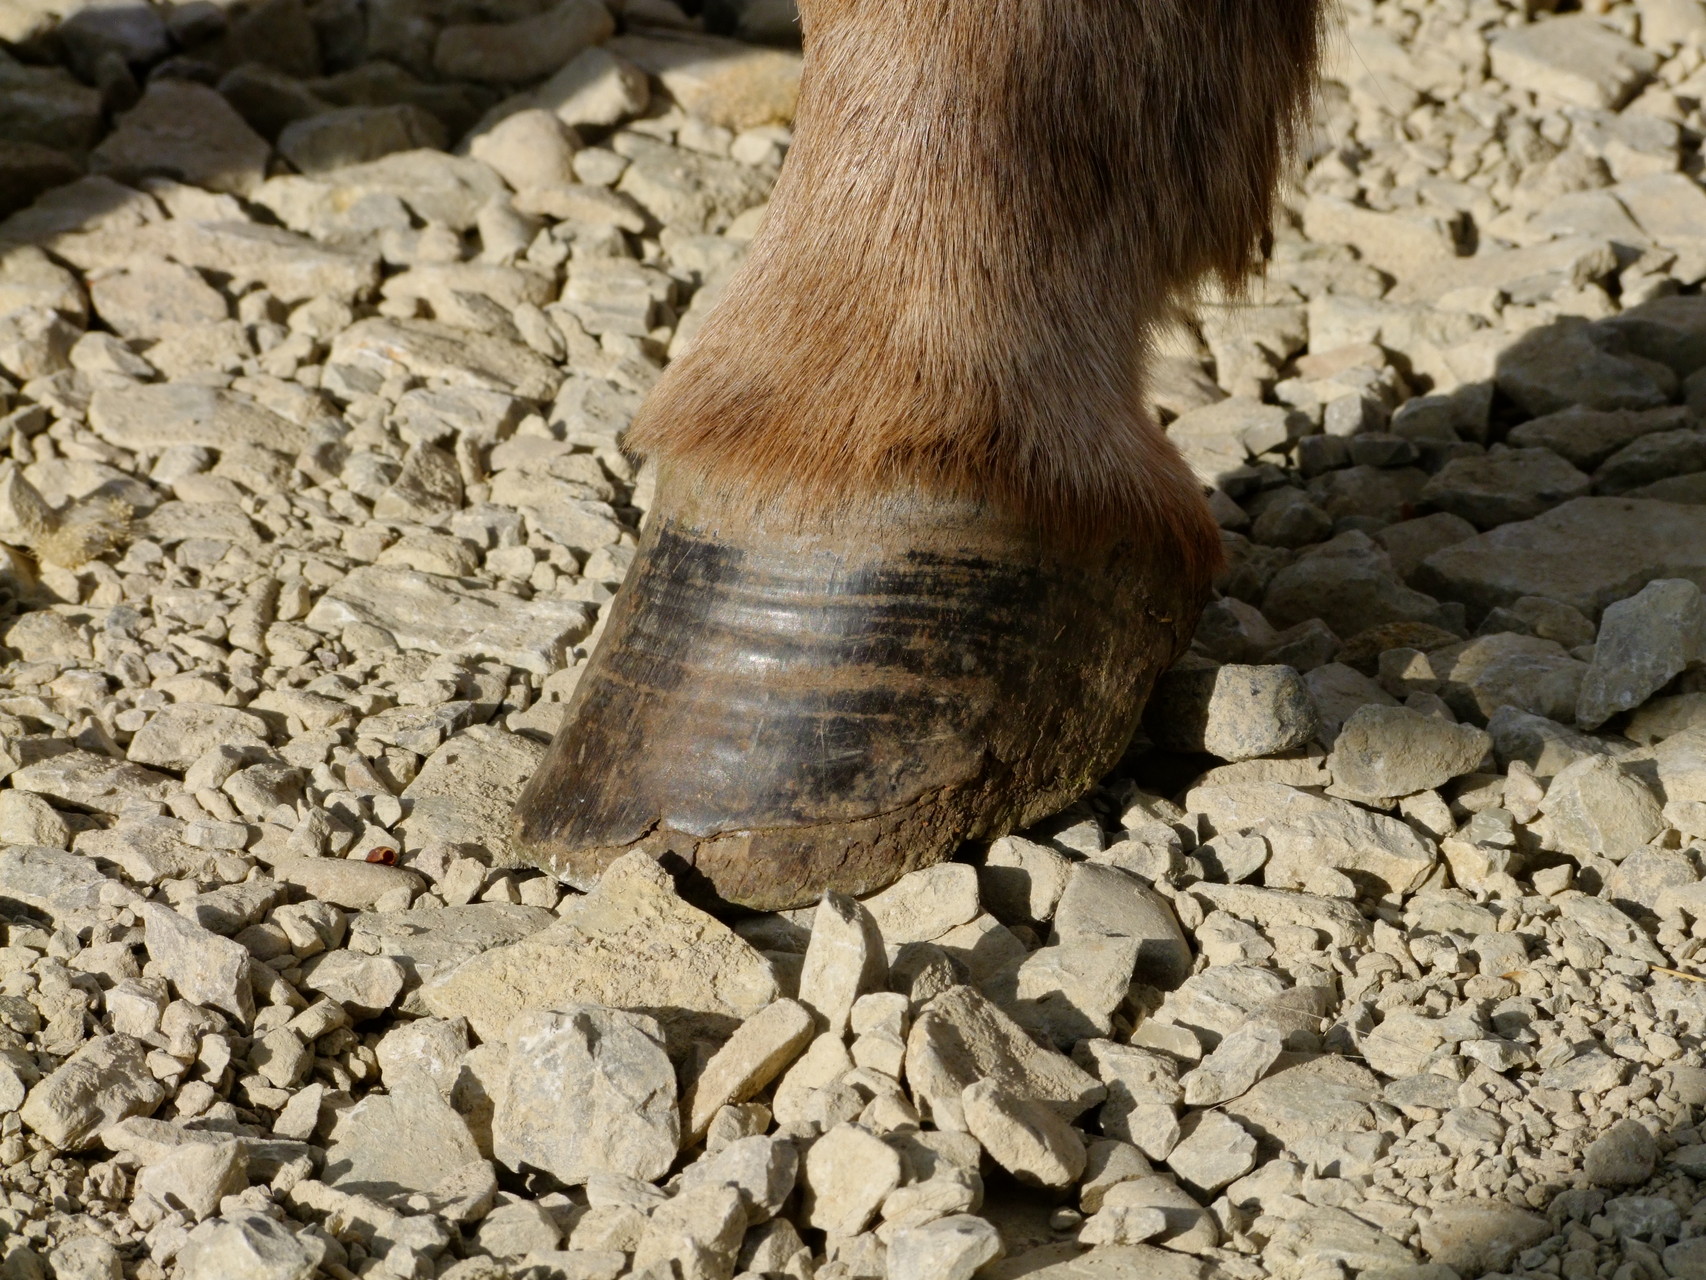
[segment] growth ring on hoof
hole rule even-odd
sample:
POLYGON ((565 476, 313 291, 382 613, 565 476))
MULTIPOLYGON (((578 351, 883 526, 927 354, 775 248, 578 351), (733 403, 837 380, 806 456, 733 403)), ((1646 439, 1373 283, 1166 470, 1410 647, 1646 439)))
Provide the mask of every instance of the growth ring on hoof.
POLYGON ((1202 602, 1199 589, 1168 574, 1167 558, 1125 541, 1090 551, 1052 548, 1036 530, 969 502, 910 497, 806 527, 796 515, 755 516, 682 492, 654 510, 633 566, 546 757, 516 806, 514 840, 523 857, 584 889, 618 856, 639 848, 691 867, 688 890, 714 901, 768 911, 796 907, 833 890, 862 895, 951 855, 963 840, 994 835, 1045 816, 1083 793, 1125 750, 1153 682, 1184 643, 1202 602))

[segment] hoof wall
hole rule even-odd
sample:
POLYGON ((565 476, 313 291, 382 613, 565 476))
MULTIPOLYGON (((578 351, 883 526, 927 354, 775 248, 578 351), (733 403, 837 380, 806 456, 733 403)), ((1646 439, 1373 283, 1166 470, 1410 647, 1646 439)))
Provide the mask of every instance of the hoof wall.
POLYGON ((992 836, 1044 816, 1082 794, 1118 757, 1130 739, 1151 686, 1188 636, 1204 594, 1129 543, 1072 553, 1048 550, 1036 533, 974 506, 913 500, 812 530, 680 502, 657 510, 550 751, 516 807, 515 842, 527 860, 585 888, 617 857, 638 849, 689 868, 688 891, 713 902, 773 911, 815 902, 827 889, 862 895, 951 855, 965 839, 992 836))

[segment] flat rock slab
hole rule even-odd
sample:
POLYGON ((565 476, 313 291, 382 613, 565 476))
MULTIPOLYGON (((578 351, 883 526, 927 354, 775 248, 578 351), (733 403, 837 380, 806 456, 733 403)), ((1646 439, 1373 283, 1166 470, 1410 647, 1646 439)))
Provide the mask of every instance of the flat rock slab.
POLYGON ((293 454, 306 445, 307 431, 240 393, 187 383, 159 383, 96 391, 89 406, 89 423, 98 436, 112 445, 131 450, 156 450, 178 445, 192 445, 222 450, 250 444, 293 454))
POLYGON ((135 535, 149 538, 167 547, 174 547, 190 539, 211 539, 249 547, 259 546, 265 540, 257 527, 235 502, 193 502, 171 501, 161 504, 134 526, 135 535))
POLYGON ((43 846, 16 845, 0 850, 0 901, 20 902, 55 919, 63 912, 94 909, 100 905, 103 887, 110 884, 121 893, 124 887, 102 875, 91 859, 81 854, 43 846))
POLYGON ((379 283, 380 259, 373 249, 321 244, 282 228, 237 221, 174 221, 149 228, 145 246, 168 255, 177 262, 230 277, 233 289, 261 284, 287 305, 325 295, 350 299, 374 288, 379 283))
POLYGON ((1078 1256, 1033 1270, 1009 1273, 1026 1276, 1026 1280, 1128 1280, 1132 1277, 1142 1277, 1146 1280, 1200 1280, 1206 1265, 1199 1259, 1169 1249, 1140 1245, 1097 1247, 1078 1256))
POLYGON ((1387 302, 1430 302, 1451 291, 1467 287, 1487 287, 1507 289, 1536 278, 1553 277, 1580 286, 1615 269, 1617 258, 1613 245, 1605 239, 1590 235, 1576 235, 1520 248, 1492 250, 1469 257, 1432 263, 1427 271, 1403 280, 1393 290, 1387 302))
POLYGON ((502 865, 522 865, 508 841, 511 819, 519 795, 544 758, 546 748, 535 740, 488 726, 474 726, 448 740, 432 754, 401 796, 411 807, 395 829, 409 851, 433 842, 484 850, 502 865))
POLYGON ((383 894, 405 887, 415 893, 423 892, 427 884, 419 874, 405 868, 372 863, 352 858, 318 857, 281 857, 274 860, 270 868, 275 879, 301 887, 313 898, 352 910, 369 909, 383 894))
MULTIPOLYGON (((1613 193, 1644 231, 1662 244, 1682 248, 1697 247, 1706 237, 1706 194, 1697 182, 1680 173, 1656 173, 1618 184, 1613 193)), ((1673 314, 1679 309, 1667 299, 1660 299, 1673 314)), ((1678 298, 1679 303, 1698 300, 1678 298)))
POLYGON ((73 850, 83 857, 112 863, 130 880, 138 884, 152 885, 169 878, 208 878, 216 851, 193 847, 185 841, 185 823, 167 815, 136 820, 123 820, 109 828, 80 832, 73 838, 73 850))
POLYGON ((165 176, 214 191, 246 193, 262 182, 271 150, 219 93, 207 86, 180 78, 152 81, 140 103, 117 119, 115 129, 91 154, 92 168, 126 182, 153 176, 165 176))
POLYGON ((405 977, 403 1011, 424 1014, 425 1007, 414 994, 421 985, 488 950, 517 943, 554 923, 557 917, 543 908, 502 902, 415 909, 398 912, 363 912, 352 919, 347 947, 357 953, 390 957, 402 966, 405 977))
POLYGON ((383 1198, 428 1191, 450 1174, 480 1159, 479 1149, 463 1117, 444 1101, 436 1087, 423 1073, 404 1073, 388 1094, 372 1094, 340 1116, 326 1153, 324 1181, 345 1191, 383 1198))
POLYGON ((477 160, 428 149, 395 152, 379 159, 310 178, 287 175, 269 180, 254 193, 255 201, 273 211, 285 225, 299 231, 313 231, 315 215, 328 208, 346 209, 368 196, 391 196, 403 202, 424 221, 442 223, 459 232, 473 228, 478 211, 488 200, 505 192, 504 182, 491 168, 477 160))
POLYGON ((56 755, 15 771, 8 777, 13 788, 37 794, 70 807, 117 815, 133 799, 161 804, 178 786, 175 780, 152 769, 88 751, 76 750, 56 755))
POLYGON ((116 1034, 90 1039, 52 1073, 34 1085, 19 1113, 24 1124, 56 1148, 76 1150, 92 1145, 99 1131, 130 1116, 150 1114, 163 1100, 167 1091, 147 1069, 148 1046, 130 1035, 116 1034))
POLYGON ((424 1005, 437 1017, 465 1016, 482 1041, 501 1037, 512 1020, 522 1012, 584 1003, 649 1012, 658 1018, 673 1049, 700 1035, 728 1035, 739 1021, 752 1016, 781 994, 770 963, 731 929, 677 897, 667 872, 648 856, 638 852, 621 858, 606 871, 596 890, 566 908, 556 923, 522 941, 477 955, 423 988, 424 1005))
POLYGON ((799 55, 785 50, 757 48, 745 43, 690 34, 659 33, 654 35, 623 35, 608 42, 606 48, 658 78, 683 108, 707 122, 738 130, 764 124, 787 123, 793 119, 803 62, 799 55))
POLYGON ((367 624, 389 632, 401 647, 455 656, 493 658, 544 676, 563 664, 568 648, 589 633, 595 608, 579 601, 537 599, 530 602, 495 590, 466 586, 454 578, 381 566, 364 566, 351 572, 323 596, 306 618, 307 626, 332 635, 355 623, 367 624))
POLYGON ((663 1177, 676 1157, 681 1136, 675 1077, 657 1020, 631 1011, 572 1005, 560 1010, 529 1012, 510 1027, 508 1073, 493 1116, 493 1153, 497 1160, 518 1173, 529 1167, 544 1170, 565 1183, 577 1185, 602 1172, 648 1181, 663 1177))
POLYGON ((915 1094, 927 1100, 934 1115, 963 1123, 960 1101, 964 1089, 979 1080, 990 1079, 1010 1093, 1047 1105, 1069 1120, 1103 1099, 1105 1091, 1101 1083, 1065 1056, 1039 1044, 989 1000, 970 987, 957 986, 936 997, 921 1012, 909 1034, 905 1069, 915 1094))
POLYGON ((1620 108, 1658 64, 1657 55, 1636 45, 1585 13, 1498 31, 1490 46, 1492 71, 1500 79, 1545 98, 1591 108, 1620 108))
POLYGON ((208 750, 221 746, 264 749, 268 744, 268 727, 261 717, 237 708, 205 703, 173 703, 157 711, 132 738, 127 757, 138 764, 181 770, 186 769, 208 750))
POLYGON ((1685 578, 1706 587, 1706 507, 1620 498, 1585 497, 1567 503, 1531 520, 1509 524, 1433 553, 1418 570, 1417 585, 1438 596, 1463 602, 1473 613, 1508 604, 1524 596, 1542 596, 1570 605, 1595 619, 1607 605, 1634 594, 1654 578, 1685 578))
POLYGON ((1381 1098, 1381 1087, 1375 1075, 1357 1062, 1337 1055, 1282 1055, 1275 1069, 1240 1097, 1224 1105, 1225 1113, 1264 1141, 1290 1145, 1318 1135, 1363 1132, 1378 1127, 1372 1104, 1381 1098))
POLYGON ((1674 399, 1675 376, 1665 367, 1629 359, 1615 352, 1605 333, 1584 320, 1571 323, 1561 320, 1541 331, 1531 331, 1500 351, 1496 359, 1495 380, 1499 389, 1529 415, 1553 414, 1579 405, 1602 411, 1658 409, 1674 399))
POLYGON ((1274 783, 1209 785, 1195 788, 1186 796, 1187 811, 1202 814, 1217 835, 1253 831, 1268 841, 1272 851, 1263 875, 1269 888, 1304 889, 1311 871, 1324 866, 1345 872, 1361 884, 1377 886, 1380 892, 1406 893, 1416 887, 1434 867, 1438 854, 1430 842, 1402 821, 1341 800, 1274 783))
POLYGON ((550 400, 564 377, 550 361, 521 344, 494 334, 483 334, 429 320, 398 320, 376 317, 360 321, 334 339, 329 362, 371 368, 385 375, 399 369, 424 379, 440 379, 451 385, 509 393, 524 399, 550 400))

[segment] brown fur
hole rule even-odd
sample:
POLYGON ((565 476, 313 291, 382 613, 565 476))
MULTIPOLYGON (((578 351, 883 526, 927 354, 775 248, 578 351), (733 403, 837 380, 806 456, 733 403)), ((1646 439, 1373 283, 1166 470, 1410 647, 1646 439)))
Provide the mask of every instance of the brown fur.
POLYGON ((1316 59, 1321 0, 801 0, 807 58, 793 148, 748 261, 693 345, 665 374, 629 434, 632 445, 733 494, 820 509, 911 486, 992 501, 1066 534, 1153 536, 1186 574, 1207 573, 1219 556, 1219 538, 1197 484, 1143 406, 1147 335, 1205 274, 1236 287, 1258 263, 1283 165, 1301 123, 1316 59))

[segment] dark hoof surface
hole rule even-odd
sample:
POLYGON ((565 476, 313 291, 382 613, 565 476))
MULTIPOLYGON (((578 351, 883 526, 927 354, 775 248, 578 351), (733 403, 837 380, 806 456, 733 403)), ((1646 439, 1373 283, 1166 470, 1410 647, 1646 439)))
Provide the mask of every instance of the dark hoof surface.
POLYGON ((654 512, 634 565, 545 761, 518 803, 515 838, 526 859, 586 888, 614 858, 637 848, 690 868, 690 890, 713 901, 772 911, 815 901, 827 888, 861 895, 952 854, 964 839, 991 836, 1046 815, 1085 791, 1126 747, 1154 679, 1188 636, 1203 595, 1130 543, 1071 553, 1047 550, 1035 533, 968 504, 898 500, 882 511, 808 530, 785 518, 758 520, 677 497, 654 512))

